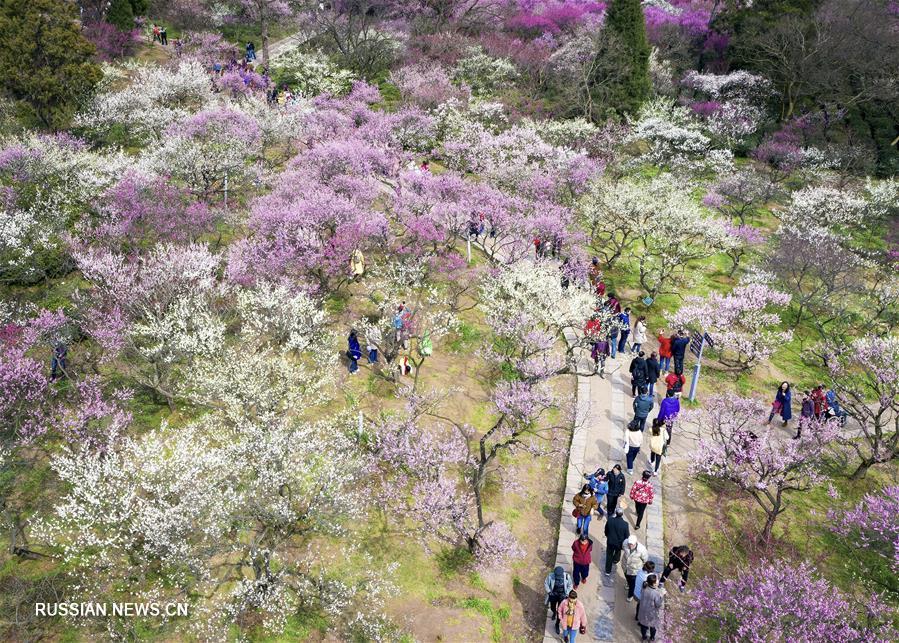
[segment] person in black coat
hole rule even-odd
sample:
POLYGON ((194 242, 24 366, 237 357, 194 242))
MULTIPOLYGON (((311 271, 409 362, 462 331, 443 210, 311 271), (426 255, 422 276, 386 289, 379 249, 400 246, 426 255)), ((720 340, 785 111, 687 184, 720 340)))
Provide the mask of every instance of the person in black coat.
POLYGON ((648 391, 649 395, 654 395, 654 386, 660 376, 661 370, 659 361, 656 352, 652 352, 650 356, 646 361, 648 391))
POLYGON ((626 489, 626 481, 620 464, 616 464, 607 475, 608 490, 607 497, 607 512, 609 516, 613 515, 618 502, 618 498, 624 494, 626 489))
POLYGON ((674 369, 676 372, 683 373, 683 367, 685 355, 688 345, 689 347, 690 340, 683 329, 681 329, 671 338, 671 349, 674 362, 674 369))
POLYGON ((622 518, 623 508, 620 507, 615 510, 615 514, 610 516, 605 525, 606 547, 605 574, 610 576, 613 565, 619 563, 623 547, 629 536, 629 524, 622 518))
POLYGON ((642 387, 646 386, 648 381, 648 370, 644 352, 640 351, 638 355, 632 361, 630 365, 630 373, 632 377, 632 396, 636 396, 637 391, 642 387))

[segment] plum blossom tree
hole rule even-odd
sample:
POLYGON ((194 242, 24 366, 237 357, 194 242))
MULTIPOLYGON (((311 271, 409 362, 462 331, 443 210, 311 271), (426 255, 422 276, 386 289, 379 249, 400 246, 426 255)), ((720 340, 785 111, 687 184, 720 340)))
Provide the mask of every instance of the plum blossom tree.
POLYGON ((772 196, 768 182, 758 173, 750 169, 744 169, 724 176, 712 185, 703 202, 707 207, 713 208, 738 222, 740 226, 744 226, 751 222, 758 211, 772 196))
POLYGON ((640 142, 648 148, 640 157, 640 161, 675 169, 686 169, 704 161, 711 148, 711 140, 701 130, 699 124, 686 108, 675 104, 673 100, 665 98, 657 98, 645 102, 630 122, 632 129, 628 139, 632 142, 640 142))
POLYGON ((729 643, 740 641, 756 643, 773 640, 813 640, 825 643, 858 642, 876 640, 891 640, 897 633, 889 622, 886 606, 874 597, 861 604, 809 570, 813 567, 808 564, 795 565, 783 560, 763 560, 730 576, 710 578, 691 593, 687 606, 672 618, 672 637, 689 637, 689 632, 703 631, 710 638, 729 643))
POLYGON ((742 260, 752 246, 756 246, 764 242, 765 238, 760 230, 750 225, 727 225, 728 234, 734 239, 735 243, 725 251, 732 264, 728 276, 732 277, 739 267, 742 260))
POLYGON ((764 545, 770 544, 776 519, 788 508, 787 498, 820 483, 825 477, 821 470, 822 458, 828 446, 841 432, 837 420, 810 420, 799 438, 791 439, 763 423, 768 411, 767 405, 757 400, 730 394, 712 396, 703 408, 686 412, 682 420, 687 425, 695 428, 699 440, 690 467, 691 474, 727 483, 758 505, 766 517, 759 538, 764 545))
POLYGON ((771 83, 763 77, 744 71, 738 71, 720 75, 712 74, 702 74, 692 70, 685 75, 681 84, 692 89, 706 100, 695 102, 691 106, 694 112, 702 116, 710 133, 723 143, 731 146, 742 142, 749 136, 756 132, 762 124, 765 116, 764 102, 774 93, 771 83))
POLYGON ((879 463, 889 461, 899 455, 899 369, 899 340, 891 336, 880 337, 866 336, 857 339, 846 345, 831 345, 824 348, 822 356, 828 369, 832 387, 837 394, 840 403, 857 422, 861 432, 860 439, 844 439, 844 444, 858 456, 859 464, 850 477, 857 479, 865 477, 869 468, 879 463))
POLYGON ((791 339, 792 332, 779 330, 781 318, 776 309, 786 306, 791 299, 789 295, 761 283, 744 283, 725 295, 712 293, 706 297, 689 296, 676 313, 667 317, 672 327, 681 327, 707 333, 714 340, 714 348, 706 347, 707 351, 726 367, 740 371, 750 371, 771 355, 776 348, 791 339))

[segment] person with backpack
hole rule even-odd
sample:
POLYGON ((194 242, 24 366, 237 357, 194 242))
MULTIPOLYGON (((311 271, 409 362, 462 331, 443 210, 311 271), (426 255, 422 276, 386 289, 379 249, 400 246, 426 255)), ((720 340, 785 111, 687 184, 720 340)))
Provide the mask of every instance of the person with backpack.
POLYGON ((553 616, 556 634, 560 634, 560 624, 558 610, 559 606, 573 588, 573 583, 571 575, 564 571, 563 566, 556 566, 554 570, 548 574, 545 580, 544 586, 546 594, 544 604, 548 606, 553 616))
POLYGON ((671 372, 666 376, 665 381, 667 391, 671 393, 681 393, 685 384, 685 377, 681 371, 674 370, 676 371, 671 372))
POLYGON ((632 534, 627 539, 626 546, 623 551, 622 564, 624 568, 624 573, 627 584, 627 601, 631 602, 634 598, 635 583, 637 575, 649 558, 649 554, 645 546, 638 542, 637 536, 632 534))
POLYGON ((654 396, 654 387, 660 376, 661 369, 656 352, 652 352, 646 362, 647 379, 648 387, 648 392, 650 396, 654 396))
POLYGON ((665 329, 661 329, 658 335, 660 372, 666 373, 670 370, 672 354, 671 349, 671 344, 672 338, 666 335, 665 329))
POLYGON ((584 476, 591 488, 597 501, 597 506, 596 510, 602 518, 606 515, 602 506, 603 500, 607 494, 609 488, 604 469, 598 468, 593 474, 585 474, 584 476))
POLYGON ((607 577, 611 575, 612 567, 620 561, 623 547, 630 535, 630 531, 628 523, 622 517, 624 509, 623 505, 615 508, 614 514, 611 514, 605 525, 606 547, 606 551, 605 568, 604 572, 607 577))
POLYGON ((670 440, 668 427, 664 421, 657 418, 653 420, 650 438, 650 464, 654 466, 653 476, 657 476, 667 445, 670 440))
POLYGON ((646 386, 644 385, 639 388, 639 394, 634 400, 632 405, 634 412, 634 417, 632 424, 637 425, 640 431, 644 430, 647 417, 654 407, 654 398, 648 394, 646 386))
POLYGON ((629 369, 631 375, 632 393, 632 397, 636 397, 638 389, 645 387, 648 381, 648 371, 644 353, 641 350, 632 360, 629 369))
POLYGON ((683 593, 689 575, 690 567, 693 563, 694 556, 689 547, 685 545, 681 545, 672 548, 669 552, 669 558, 660 582, 664 584, 671 573, 675 570, 681 571, 681 578, 679 588, 683 593))
POLYGON ((589 525, 592 518, 592 513, 598 506, 597 501, 589 484, 584 484, 582 490, 572 498, 574 507, 573 514, 577 518, 576 529, 576 533, 580 535, 588 535, 589 525))
POLYGON ((589 574, 589 569, 592 562, 592 555, 593 541, 587 536, 586 532, 582 532, 572 544, 573 576, 574 590, 585 583, 589 574))
POLYGON ((674 369, 676 373, 683 373, 685 354, 690 342, 690 340, 685 331, 681 328, 671 339, 671 348, 674 365, 674 369))
POLYGON ((665 590, 659 587, 658 577, 654 574, 650 574, 644 582, 637 614, 642 638, 642 642, 655 641, 656 632, 661 625, 664 602, 665 590))
POLYGON ((646 507, 652 503, 654 498, 654 488, 651 479, 654 473, 649 470, 644 470, 642 474, 642 479, 634 482, 631 489, 630 498, 635 502, 636 518, 635 529, 639 530, 644 516, 646 507))
POLYGON ((584 607, 578 600, 578 594, 573 588, 569 593, 567 598, 559 605, 558 611, 559 619, 562 624, 562 639, 564 643, 575 643, 577 633, 586 634, 587 619, 584 607))
POLYGON ((607 501, 607 514, 611 517, 614 513, 620 496, 624 495, 626 488, 626 480, 621 468, 620 464, 615 464, 607 475, 608 490, 607 501))

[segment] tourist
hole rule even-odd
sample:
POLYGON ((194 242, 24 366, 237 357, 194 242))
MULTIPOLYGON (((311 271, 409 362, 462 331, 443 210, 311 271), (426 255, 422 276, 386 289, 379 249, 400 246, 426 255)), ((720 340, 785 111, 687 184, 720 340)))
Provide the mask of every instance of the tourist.
POLYGON ((657 418, 663 422, 669 425, 674 422, 678 415, 680 410, 680 402, 678 397, 675 393, 673 389, 668 389, 666 393, 666 397, 662 400, 657 418))
POLYGON ((643 438, 643 432, 636 422, 631 422, 627 428, 627 445, 628 449, 626 455, 627 475, 633 475, 633 466, 637 456, 642 446, 643 438))
POLYGON ((573 582, 574 590, 585 583, 589 574, 589 569, 592 562, 592 554, 593 542, 588 536, 586 532, 582 532, 572 544, 573 576, 573 582))
POLYGON ((562 566, 556 566, 554 570, 546 577, 544 585, 546 594, 545 599, 545 603, 549 608, 553 616, 556 634, 560 634, 560 628, 558 608, 561 603, 573 588, 573 582, 570 574, 567 573, 562 566))
POLYGON ((618 339, 620 331, 617 319, 613 320, 611 326, 609 330, 610 348, 610 354, 613 359, 615 359, 617 354, 618 339))
POLYGON ((367 351, 367 359, 369 364, 373 364, 378 362, 378 346, 382 340, 382 334, 380 329, 377 326, 371 325, 366 333, 367 351))
POLYGON ((363 254, 359 248, 355 248, 351 255, 350 267, 351 271, 351 278, 355 280, 363 276, 365 269, 365 259, 363 254))
POLYGON ((602 518, 605 514, 602 505, 603 500, 607 494, 609 488, 604 469, 598 468, 593 474, 585 474, 585 478, 592 489, 597 502, 597 506, 596 510, 602 518))
POLYGON ((397 368, 400 376, 406 376, 411 374, 412 368, 407 355, 402 354, 397 357, 397 368))
POLYGON ((811 397, 814 407, 814 417, 819 420, 822 419, 827 409, 827 402, 823 384, 820 384, 811 391, 811 397))
POLYGON ((664 600, 664 590, 659 587, 658 578, 655 574, 650 574, 644 582, 637 614, 641 633, 641 642, 654 641, 657 629, 661 625, 664 600))
POLYGON ((805 391, 801 403, 800 419, 797 426, 797 432, 793 439, 800 439, 804 426, 808 424, 815 415, 815 405, 812 393, 811 391, 805 391))
POLYGON ((577 494, 575 494, 572 501, 574 506, 573 515, 577 518, 576 529, 576 534, 588 534, 589 524, 592 518, 592 512, 597 508, 598 503, 589 484, 584 484, 582 490, 577 494))
POLYGON ((648 387, 648 392, 650 396, 654 396, 654 387, 660 376, 660 364, 656 352, 652 352, 646 362, 646 367, 648 387))
POLYGON ((827 410, 826 414, 828 418, 838 418, 841 426, 845 426, 847 420, 848 414, 841 406, 835 392, 832 388, 826 392, 827 410))
POLYGON ((647 549, 643 544, 639 543, 636 535, 630 535, 623 553, 622 564, 624 568, 624 573, 627 584, 627 601, 631 602, 634 598, 635 583, 637 575, 648 560, 649 556, 647 549))
POLYGON ((346 354, 350 361, 349 366, 349 372, 354 375, 358 370, 358 361, 362 355, 360 343, 358 339, 356 330, 352 329, 348 337, 348 350, 346 354))
POLYGON ((645 388, 648 382, 648 371, 644 352, 640 351, 630 364, 629 371, 631 375, 632 393, 632 397, 636 397, 638 389, 645 388))
POLYGON ((591 350, 591 356, 595 364, 595 374, 598 374, 602 378, 604 378, 605 361, 610 354, 610 343, 608 337, 595 341, 591 350))
POLYGON ((620 464, 615 464, 611 470, 607 474, 608 491, 607 502, 607 510, 608 516, 612 516, 616 508, 619 497, 623 495, 626 490, 626 480, 621 468, 620 464))
POLYGON ((251 62, 256 61, 257 57, 254 43, 248 42, 245 49, 246 51, 246 61, 251 62))
POLYGON ((650 464, 654 467, 653 476, 657 476, 660 466, 662 462, 662 458, 665 454, 667 446, 670 441, 670 432, 666 423, 658 418, 653 420, 650 438, 650 464))
POLYGON ((671 339, 671 350, 674 363, 674 369, 676 373, 683 373, 685 353, 690 342, 690 340, 685 331, 681 328, 671 339))
POLYGON ((775 399, 772 405, 768 420, 769 424, 776 414, 781 416, 783 423, 785 427, 792 416, 791 402, 792 397, 790 384, 785 381, 777 388, 775 399))
POLYGON ((54 381, 59 378, 66 375, 67 361, 67 354, 68 348, 66 343, 62 341, 57 341, 53 347, 51 358, 51 373, 50 380, 54 381))
POLYGON ((672 372, 669 372, 665 379, 666 388, 668 393, 674 394, 681 393, 685 384, 685 377, 682 373, 682 371, 676 370, 672 372))
POLYGON ((584 607, 578 600, 578 596, 576 591, 572 589, 569 593, 568 598, 563 601, 558 608, 558 613, 562 626, 562 638, 565 643, 575 643, 577 633, 586 634, 587 619, 584 607))
POLYGON ((634 326, 634 334, 633 343, 631 348, 632 352, 636 353, 640 352, 642 345, 646 342, 647 336, 646 316, 639 316, 634 326))
POLYGON ((642 568, 637 574, 634 587, 634 597, 636 601, 635 620, 638 620, 639 610, 639 605, 642 595, 642 591, 643 585, 649 575, 655 571, 655 563, 652 561, 647 561, 642 568))
POLYGON ((607 301, 606 306, 612 314, 618 315, 621 311, 621 306, 619 301, 617 297, 614 293, 610 293, 607 301))
POLYGON ((168 43, 167 38, 167 28, 164 26, 160 28, 159 37, 160 35, 160 42, 163 46, 167 46, 168 43))
POLYGON ((667 336, 665 329, 661 329, 658 334, 660 365, 660 371, 666 373, 670 370, 672 353, 671 350, 671 344, 672 338, 667 336))
POLYGON ((160 40, 160 27, 156 24, 154 23, 152 27, 152 33, 153 39, 152 37, 153 42, 161 41, 160 40))
POLYGON ((635 529, 639 530, 643 519, 646 507, 652 503, 654 498, 654 488, 651 479, 654 473, 650 470, 644 470, 642 474, 642 479, 634 482, 630 492, 630 497, 635 503, 636 518, 635 529))
POLYGON ((615 508, 614 514, 610 514, 605 526, 606 546, 605 575, 610 577, 613 565, 618 563, 621 557, 622 549, 630 534, 629 526, 622 516, 625 507, 621 506, 615 508))
POLYGON ((628 348, 627 345, 627 340, 630 333, 630 308, 626 307, 618 316, 621 328, 620 329, 618 345, 618 352, 624 354, 628 348))
POLYGON ((403 336, 404 324, 404 317, 403 313, 404 307, 401 303, 398 307, 393 319, 393 326, 395 333, 395 341, 398 347, 403 346, 404 342, 403 336))
POLYGON ((687 582, 690 568, 693 562, 693 552, 685 545, 673 547, 670 551, 668 562, 662 575, 661 582, 664 584, 672 571, 677 570, 681 572, 681 578, 679 586, 680 590, 683 591, 687 582))
POLYGON ((644 431, 646 420, 649 414, 654 407, 654 398, 648 392, 646 386, 640 386, 638 397, 634 399, 632 405, 634 412, 634 418, 633 423, 638 426, 640 431, 644 431))

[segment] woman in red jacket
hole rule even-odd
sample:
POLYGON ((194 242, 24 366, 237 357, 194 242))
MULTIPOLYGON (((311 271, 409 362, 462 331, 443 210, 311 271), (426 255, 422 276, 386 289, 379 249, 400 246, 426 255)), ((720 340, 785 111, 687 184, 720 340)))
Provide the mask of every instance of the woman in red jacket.
POLYGON ((584 531, 573 543, 572 548, 573 554, 572 558, 573 564, 573 585, 575 589, 581 584, 585 583, 589 572, 589 568, 592 561, 592 554, 593 542, 584 531))
POLYGON ((645 470, 642 475, 642 479, 634 482, 630 494, 630 498, 635 502, 637 521, 636 519, 635 529, 639 530, 642 522, 647 505, 652 504, 654 497, 654 489, 651 479, 653 471, 645 470))
POLYGON ((659 355, 660 371, 663 373, 667 373, 670 369, 672 356, 671 345, 671 338, 666 333, 665 329, 661 329, 658 336, 659 348, 659 355))

